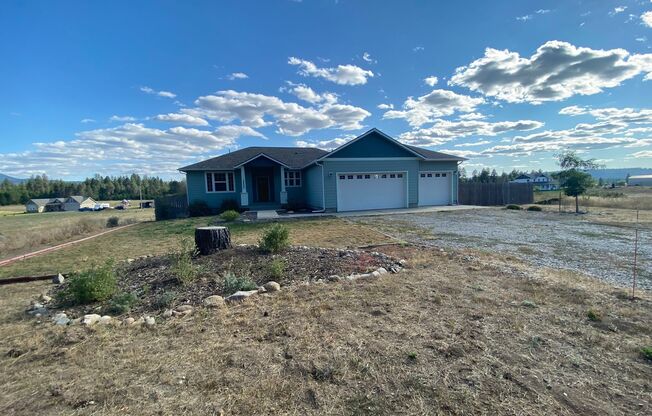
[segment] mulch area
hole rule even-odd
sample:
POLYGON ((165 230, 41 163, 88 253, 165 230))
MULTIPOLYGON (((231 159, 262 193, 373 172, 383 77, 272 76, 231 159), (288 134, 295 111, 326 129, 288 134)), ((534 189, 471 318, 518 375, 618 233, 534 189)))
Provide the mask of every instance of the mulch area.
MULTIPOLYGON (((204 298, 215 294, 226 296, 230 295, 224 291, 224 277, 228 274, 239 277, 246 277, 259 286, 273 280, 277 282, 283 287, 308 283, 334 275, 345 276, 355 273, 369 273, 381 267, 389 269, 397 265, 399 259, 376 251, 345 250, 304 247, 291 247, 278 254, 263 253, 255 246, 238 246, 231 249, 220 251, 212 255, 196 257, 193 262, 198 272, 195 280, 186 284, 180 284, 173 270, 174 259, 170 256, 150 257, 136 260, 118 267, 118 292, 133 293, 139 300, 128 314, 157 313, 180 304, 201 305, 204 298), (283 272, 281 276, 274 276, 270 265, 275 262, 283 262, 283 272)), ((115 317, 116 313, 108 310, 109 303, 95 304, 64 308, 73 315, 82 315, 86 313, 106 313, 115 317)))

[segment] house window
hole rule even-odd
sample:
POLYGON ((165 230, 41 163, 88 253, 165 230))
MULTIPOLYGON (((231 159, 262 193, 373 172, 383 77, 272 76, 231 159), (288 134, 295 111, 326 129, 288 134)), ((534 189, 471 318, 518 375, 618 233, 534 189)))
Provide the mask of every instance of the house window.
POLYGON ((214 192, 234 192, 234 176, 233 172, 206 172, 206 178, 207 192, 211 193, 214 192))
POLYGON ((341 180, 345 180, 346 179, 345 175, 340 175, 339 178, 341 180))
POLYGON ((384 179, 387 178, 387 174, 382 174, 381 177, 382 178, 384 179))
POLYGON ((301 171, 299 171, 285 170, 285 179, 284 177, 286 187, 301 187, 301 171))
POLYGON ((390 178, 394 178, 397 176, 394 174, 390 174, 390 178))
POLYGON ((365 175, 364 176, 365 179, 370 179, 371 177, 371 176, 367 174, 365 175))
POLYGON ((362 179, 364 177, 361 175, 356 175, 357 180, 358 179, 362 179))
POLYGON ((403 176, 403 174, 399 173, 398 175, 397 173, 397 178, 402 178, 403 176))
POLYGON ((442 173, 441 176, 441 177, 445 177, 448 175, 446 173, 442 173))

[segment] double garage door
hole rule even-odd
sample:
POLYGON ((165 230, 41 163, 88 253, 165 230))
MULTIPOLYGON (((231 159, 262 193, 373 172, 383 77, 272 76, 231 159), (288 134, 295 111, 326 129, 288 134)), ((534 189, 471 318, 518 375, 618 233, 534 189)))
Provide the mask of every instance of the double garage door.
POLYGON ((344 211, 369 210, 380 209, 403 208, 407 207, 407 173, 403 172, 386 172, 370 173, 338 173, 337 178, 337 211, 344 211))

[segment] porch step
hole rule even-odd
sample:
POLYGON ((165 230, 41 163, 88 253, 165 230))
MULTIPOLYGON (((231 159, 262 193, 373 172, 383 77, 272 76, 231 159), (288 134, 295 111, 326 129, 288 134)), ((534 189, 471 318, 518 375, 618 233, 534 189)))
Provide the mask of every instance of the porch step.
POLYGON ((257 219, 272 219, 279 218, 277 211, 273 210, 263 210, 261 211, 257 211, 257 219))

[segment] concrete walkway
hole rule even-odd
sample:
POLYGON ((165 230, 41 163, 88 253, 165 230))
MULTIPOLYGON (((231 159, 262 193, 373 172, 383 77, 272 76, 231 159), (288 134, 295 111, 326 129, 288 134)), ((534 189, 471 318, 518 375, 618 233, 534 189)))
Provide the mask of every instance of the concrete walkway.
POLYGON ((490 207, 467 205, 456 205, 452 206, 436 206, 394 209, 372 210, 357 211, 339 212, 300 213, 278 215, 275 217, 261 217, 261 211, 258 211, 258 219, 267 218, 265 219, 274 218, 284 219, 299 218, 304 218, 328 216, 345 217, 378 216, 409 214, 415 214, 440 212, 481 209, 492 208, 490 207))
POLYGON ((257 211, 257 219, 262 219, 266 220, 271 219, 276 219, 280 217, 277 212, 278 211, 272 210, 260 210, 262 211, 257 211))

